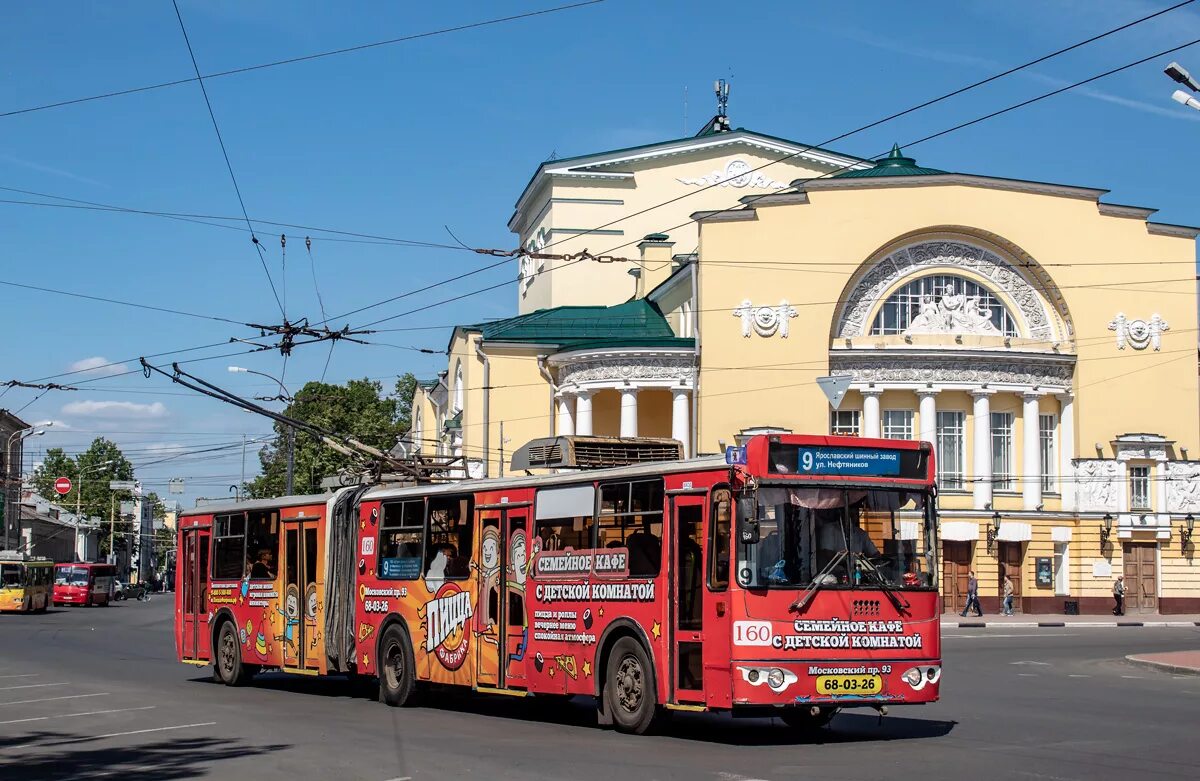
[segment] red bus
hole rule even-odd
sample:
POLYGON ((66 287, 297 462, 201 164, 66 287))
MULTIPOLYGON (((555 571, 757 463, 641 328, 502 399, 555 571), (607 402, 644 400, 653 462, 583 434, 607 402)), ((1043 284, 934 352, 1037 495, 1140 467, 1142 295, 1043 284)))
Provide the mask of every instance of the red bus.
POLYGON ((176 640, 181 661, 213 665, 216 680, 238 686, 263 669, 378 677, 381 701, 404 706, 417 688, 440 683, 511 695, 590 695, 597 698, 601 722, 635 734, 647 730, 658 709, 731 711, 743 716, 777 716, 793 727, 823 726, 840 708, 925 703, 938 699, 941 665, 933 453, 925 443, 821 436, 757 436, 728 455, 585 471, 397 487, 344 488, 333 496, 293 497, 201 508, 185 513, 180 524, 176 640))
POLYGON ((116 571, 115 565, 95 563, 78 562, 69 564, 56 564, 54 573, 53 602, 55 606, 68 605, 108 605, 111 599, 116 571))

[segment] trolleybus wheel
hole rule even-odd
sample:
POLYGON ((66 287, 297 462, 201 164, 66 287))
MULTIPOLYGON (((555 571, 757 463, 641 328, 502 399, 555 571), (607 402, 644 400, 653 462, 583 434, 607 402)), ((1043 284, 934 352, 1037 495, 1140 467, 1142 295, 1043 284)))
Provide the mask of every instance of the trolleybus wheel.
POLYGON ((399 707, 410 703, 415 685, 415 660, 408 636, 399 625, 392 625, 384 632, 380 643, 378 661, 379 695, 380 701, 390 706, 399 707))
POLYGON ((219 681, 229 686, 241 686, 246 684, 252 676, 251 670, 242 663, 240 645, 236 630, 232 622, 226 621, 222 625, 218 635, 218 639, 214 663, 215 672, 219 681))
POLYGON ((820 707, 818 713, 814 715, 811 709, 801 707, 783 711, 780 716, 786 725, 794 729, 803 730, 816 730, 828 725, 838 709, 830 707, 820 707))
POLYGON ((610 653, 603 695, 615 726, 619 731, 643 735, 649 728, 656 714, 657 707, 654 677, 649 660, 641 644, 631 637, 625 637, 618 640, 610 653))

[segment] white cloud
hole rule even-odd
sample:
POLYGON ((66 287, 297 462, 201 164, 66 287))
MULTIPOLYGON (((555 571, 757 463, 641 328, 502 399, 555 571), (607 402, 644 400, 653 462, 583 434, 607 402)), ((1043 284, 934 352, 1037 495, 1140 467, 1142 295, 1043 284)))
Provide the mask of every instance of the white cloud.
POLYGON ((130 369, 123 363, 114 363, 101 356, 95 356, 82 359, 73 363, 68 367, 71 372, 85 372, 97 376, 110 376, 123 373, 130 369))
POLYGON ((85 400, 66 404, 62 409, 63 415, 107 419, 119 418, 123 419, 136 418, 164 418, 168 413, 166 406, 160 402, 145 404, 126 401, 103 401, 85 400))

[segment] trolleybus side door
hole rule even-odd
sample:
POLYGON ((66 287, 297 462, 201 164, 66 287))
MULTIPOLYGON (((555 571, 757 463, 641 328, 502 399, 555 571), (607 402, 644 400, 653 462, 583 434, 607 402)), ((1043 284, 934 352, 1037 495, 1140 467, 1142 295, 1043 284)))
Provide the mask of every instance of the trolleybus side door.
POLYGON ((210 655, 210 639, 208 628, 209 553, 211 532, 209 528, 190 528, 183 531, 184 554, 182 572, 182 593, 181 649, 183 659, 208 659, 210 655))
POLYGON ((283 658, 284 666, 293 670, 319 672, 319 656, 324 652, 323 639, 320 635, 323 579, 320 570, 321 560, 317 519, 283 518, 283 530, 284 588, 281 607, 282 611, 283 658))

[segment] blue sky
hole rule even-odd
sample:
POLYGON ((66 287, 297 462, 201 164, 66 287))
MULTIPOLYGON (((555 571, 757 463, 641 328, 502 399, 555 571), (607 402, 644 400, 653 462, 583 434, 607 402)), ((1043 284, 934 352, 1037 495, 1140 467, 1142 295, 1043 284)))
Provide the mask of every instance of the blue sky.
MULTIPOLYGON (((444 225, 471 246, 512 247, 506 223, 521 188, 541 160, 682 136, 684 90, 689 89, 688 134, 711 114, 711 80, 732 78, 732 124, 812 144, 1173 3, 1137 0, 886 3, 709 2, 608 0, 600 5, 209 81, 209 92, 250 215, 257 218, 440 243, 450 241, 444 225)), ((1175 86, 1160 71, 1174 57, 1200 74, 1199 46, 907 151, 923 164, 944 169, 1108 188, 1110 202, 1158 207, 1157 220, 1200 225, 1200 188, 1195 187, 1200 115, 1169 100, 1175 86)), ((194 83, 0 119, 0 186, 135 208, 233 216, 240 212, 198 86, 194 83)), ((0 204, 0 280, 76 291, 252 322, 280 319, 264 274, 245 232, 138 215, 0 204)), ((7 4, 0 30, 0 112, 193 75, 171 3, 52 3, 7 4)), ((182 455, 138 472, 164 494, 167 478, 187 478, 186 505, 197 495, 225 495, 241 472, 241 437, 268 434, 268 422, 137 374, 95 380, 109 369, 71 379, 93 379, 82 392, 49 392, 19 413, 28 421, 59 421, 31 446, 78 449, 99 433, 109 434, 140 463, 182 455), (191 453, 234 442, 234 450, 191 453)), ((188 1, 180 3, 202 73, 207 73, 549 7, 555 2, 359 3, 188 1)), ((242 327, 0 286, 3 377, 31 380, 90 365, 254 335, 242 327)), ((1200 36, 1200 8, 1190 6, 1021 74, 833 145, 843 152, 869 156, 1039 93, 1200 36)), ((482 266, 488 261, 467 252, 316 240, 312 250, 321 294, 330 315, 482 266)), ((393 321, 391 327, 428 328, 376 336, 393 345, 444 348, 448 324, 513 314, 515 286, 393 321)), ((340 345, 332 355, 326 379, 434 374, 440 359, 397 347, 340 345)), ((287 273, 282 273, 278 227, 258 231, 289 314, 321 320, 302 230, 288 229, 287 273)), ((279 375, 282 357, 264 353, 195 363, 191 370, 246 394, 274 394, 267 380, 225 372, 231 362, 279 375)), ((289 387, 320 376, 328 354, 324 346, 297 350, 285 369, 289 387)), ((515 264, 443 288, 443 298, 515 277, 515 264)), ((18 411, 37 393, 14 388, 0 405, 18 411)), ((359 315, 388 316, 413 308, 409 299, 359 315)), ((230 351, 223 347, 178 356, 201 357, 230 351)), ((0 190, 0 199, 44 200, 0 190)), ((258 466, 251 446, 248 475, 258 466)))

